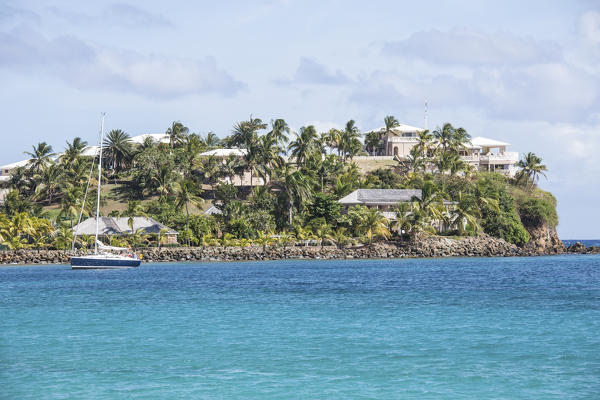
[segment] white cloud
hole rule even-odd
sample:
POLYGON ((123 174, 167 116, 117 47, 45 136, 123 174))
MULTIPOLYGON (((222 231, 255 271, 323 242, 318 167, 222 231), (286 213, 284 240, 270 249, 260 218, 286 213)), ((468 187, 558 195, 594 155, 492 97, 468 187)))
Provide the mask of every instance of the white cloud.
POLYGON ((579 24, 579 31, 582 37, 592 42, 600 43, 600 12, 594 11, 588 11, 581 16, 579 24))
POLYGON ((246 86, 235 79, 228 73, 217 65, 216 61, 210 57, 192 59, 154 55, 143 55, 135 52, 108 48, 87 43, 73 36, 63 36, 52 39, 47 39, 33 30, 21 28, 10 32, 0 32, 0 67, 18 72, 33 71, 45 73, 59 78, 76 87, 128 92, 153 97, 173 97, 185 95, 214 93, 226 96, 234 95, 246 86))
POLYGON ((533 40, 515 36, 507 32, 490 34, 468 31, 461 31, 441 32, 436 30, 414 32, 408 39, 387 42, 383 45, 382 52, 386 55, 407 58, 416 57, 440 65, 466 65, 470 66, 483 65, 509 65, 551 62, 561 59, 561 49, 555 44, 548 42, 537 42, 533 40))
POLYGON ((349 83, 350 79, 339 70, 332 71, 326 66, 318 62, 314 59, 306 57, 302 57, 293 77, 293 79, 279 79, 274 82, 281 85, 294 84, 328 85, 343 85, 349 83))

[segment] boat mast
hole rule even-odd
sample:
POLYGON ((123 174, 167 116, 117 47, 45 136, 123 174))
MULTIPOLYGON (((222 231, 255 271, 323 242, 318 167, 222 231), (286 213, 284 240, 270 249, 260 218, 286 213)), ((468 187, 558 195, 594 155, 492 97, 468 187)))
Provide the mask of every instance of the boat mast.
POLYGON ((99 148, 98 176, 97 195, 96 220, 95 238, 94 247, 94 253, 98 255, 98 246, 99 222, 100 200, 101 177, 102 167, 102 149, 104 134, 104 121, 105 113, 101 113, 101 136, 99 148))

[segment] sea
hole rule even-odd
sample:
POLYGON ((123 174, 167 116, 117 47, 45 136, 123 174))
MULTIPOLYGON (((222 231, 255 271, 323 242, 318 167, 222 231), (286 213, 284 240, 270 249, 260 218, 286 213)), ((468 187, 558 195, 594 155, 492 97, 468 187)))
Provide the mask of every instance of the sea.
POLYGON ((600 239, 589 239, 585 240, 562 240, 565 245, 565 246, 569 246, 578 242, 579 242, 583 244, 587 247, 595 246, 600 247, 600 239))
POLYGON ((0 399, 596 399, 600 398, 600 255, 566 255, 553 257, 417 259, 204 263, 143 264, 138 269, 102 271, 71 270, 68 265, 0 267, 0 399))

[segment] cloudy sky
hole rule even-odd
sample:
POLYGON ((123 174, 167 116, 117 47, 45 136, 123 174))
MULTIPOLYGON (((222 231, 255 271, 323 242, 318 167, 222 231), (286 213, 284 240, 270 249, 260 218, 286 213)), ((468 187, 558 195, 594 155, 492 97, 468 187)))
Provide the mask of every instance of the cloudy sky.
POLYGON ((429 128, 447 122, 464 127, 473 136, 484 136, 510 142, 512 151, 539 153, 548 167, 548 180, 542 178, 540 186, 553 192, 559 200, 559 233, 562 238, 600 238, 600 2, 592 0, 570 1, 533 0, 523 1, 396 1, 298 0, 199 2, 176 1, 110 2, 0 0, 0 111, 3 141, 0 147, 0 164, 16 161, 37 142, 46 141, 61 151, 65 142, 78 135, 91 142, 96 142, 100 111, 107 111, 107 129, 120 128, 132 135, 162 132, 175 120, 181 121, 197 133, 216 132, 220 137, 228 134, 233 123, 253 115, 266 120, 283 117, 295 128, 311 123, 323 130, 354 118, 364 131, 382 125, 383 116, 391 114, 409 125, 423 126, 424 101, 429 101, 429 128))

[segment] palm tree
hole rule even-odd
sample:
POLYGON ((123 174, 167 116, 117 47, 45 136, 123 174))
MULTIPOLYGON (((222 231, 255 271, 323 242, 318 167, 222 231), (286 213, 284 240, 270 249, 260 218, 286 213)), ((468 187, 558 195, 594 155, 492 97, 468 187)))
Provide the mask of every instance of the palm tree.
POLYGON ((288 148, 291 152, 291 156, 295 158, 297 165, 302 165, 306 163, 307 158, 311 157, 316 152, 316 143, 318 136, 316 129, 312 124, 306 127, 301 127, 299 132, 295 141, 291 142, 288 148))
POLYGON ((216 134, 212 132, 209 132, 203 140, 205 145, 208 149, 212 149, 217 147, 219 146, 221 141, 220 140, 216 134))
POLYGON ((188 134, 189 128, 185 127, 182 123, 178 121, 174 121, 171 127, 169 127, 165 133, 169 136, 169 141, 171 148, 175 148, 175 147, 183 142, 184 136, 188 134))
POLYGON ((343 247, 349 243, 349 239, 347 235, 347 229, 344 227, 339 227, 338 229, 334 231, 331 237, 336 244, 338 248, 342 248, 343 247))
POLYGON ((271 131, 267 134, 274 138, 277 144, 284 146, 288 143, 289 139, 287 135, 290 133, 290 129, 288 125, 284 119, 277 119, 271 122, 271 131))
POLYGON ((129 134, 119 129, 109 131, 103 144, 106 150, 108 159, 109 159, 112 166, 112 173, 114 174, 121 169, 124 163, 128 161, 132 154, 132 143, 129 134))
POLYGON ((543 159, 531 152, 529 152, 523 156, 525 157, 517 163, 517 167, 521 168, 517 175, 517 181, 525 181, 526 188, 530 182, 533 188, 539 179, 539 174, 547 178, 546 174, 543 172, 548 170, 547 169, 546 165, 541 164, 542 160, 543 159))
POLYGON ((381 146, 381 140, 379 136, 379 133, 375 131, 371 131, 373 132, 368 132, 365 136, 365 146, 368 151, 370 155, 374 155, 375 151, 381 146))
POLYGON ((134 217, 139 216, 146 216, 141 206, 141 202, 138 200, 129 200, 127 204, 127 209, 123 211, 122 215, 128 217, 127 223, 131 231, 132 235, 134 231, 133 222, 134 224, 134 217))
POLYGON ((38 173, 46 166, 51 162, 51 158, 56 154, 52 152, 52 147, 45 142, 41 142, 36 146, 32 146, 33 152, 25 152, 23 153, 31 157, 28 164, 31 171, 38 173))
POLYGON ((373 208, 369 208, 359 205, 352 208, 349 212, 350 215, 354 215, 354 219, 358 221, 357 231, 366 236, 369 240, 369 244, 372 244, 374 237, 381 236, 387 239, 390 235, 388 227, 388 221, 378 209, 373 208))
POLYGON ((255 243, 262 246, 264 252, 266 251, 266 247, 273 244, 274 241, 273 236, 271 233, 266 233, 263 231, 258 231, 257 234, 257 238, 255 239, 255 243))
POLYGON ((360 130, 355 124, 355 120, 349 120, 346 124, 344 131, 342 133, 342 154, 344 162, 346 161, 348 157, 353 157, 361 147, 360 143, 359 139, 361 135, 360 130), (356 142, 359 143, 358 149, 357 150, 356 142))
POLYGON ((163 164, 155 172, 151 177, 150 180, 152 182, 156 185, 156 189, 159 193, 160 199, 167 195, 171 193, 173 189, 173 183, 172 178, 173 172, 171 168, 167 165, 163 164))
POLYGON ((268 184, 272 189, 276 189, 288 207, 288 224, 291 229, 293 218, 293 208, 295 204, 299 204, 308 201, 311 197, 312 193, 311 189, 312 183, 307 175, 304 175, 301 171, 292 169, 288 163, 283 168, 278 171, 276 177, 268 184))
POLYGON ((54 240, 54 244, 57 249, 62 249, 66 252, 70 245, 72 241, 73 235, 73 231, 67 227, 60 227, 55 233, 54 240))
POLYGON ((431 134, 429 130, 425 130, 417 133, 417 139, 418 141, 415 147, 416 147, 422 152, 424 157, 430 157, 433 149, 433 144, 434 138, 432 134, 431 134))
POLYGON ((478 218, 482 216, 476 200, 473 196, 459 192, 458 195, 458 200, 450 214, 451 216, 451 222, 456 224, 460 235, 463 235, 465 227, 469 224, 475 230, 476 234, 480 228, 480 224, 478 222, 478 218))
POLYGON ((401 126, 399 122, 394 116, 390 115, 384 118, 385 130, 385 135, 387 136, 391 133, 392 133, 394 128, 401 126))
POLYGON ((75 137, 72 142, 66 142, 67 146, 65 149, 64 155, 60 158, 65 160, 68 164, 81 155, 82 151, 87 147, 87 142, 83 140, 79 137, 75 137))
POLYGON ((36 187, 36 197, 46 198, 49 206, 51 204, 54 196, 58 191, 61 185, 62 171, 56 164, 50 164, 44 168, 40 174, 33 175, 35 179, 41 183, 36 187))
POLYGON ((323 248, 323 241, 327 239, 331 238, 331 228, 330 226, 326 224, 322 224, 322 225, 317 226, 312 229, 314 235, 319 241, 320 247, 323 248))
POLYGON ((413 209, 417 208, 423 212, 424 216, 430 220, 438 220, 440 219, 445 208, 443 203, 444 199, 447 195, 439 189, 433 181, 427 181, 424 182, 421 192, 421 197, 415 196, 411 198, 413 209))
MULTIPOLYGON (((186 230, 189 230, 189 210, 188 206, 190 202, 195 205, 200 205, 203 201, 201 197, 200 198, 201 190, 197 186, 194 181, 188 179, 180 182, 176 183, 175 188, 175 197, 176 209, 180 210, 185 206, 186 216, 186 230)), ((189 246, 189 240, 188 243, 189 246)))

